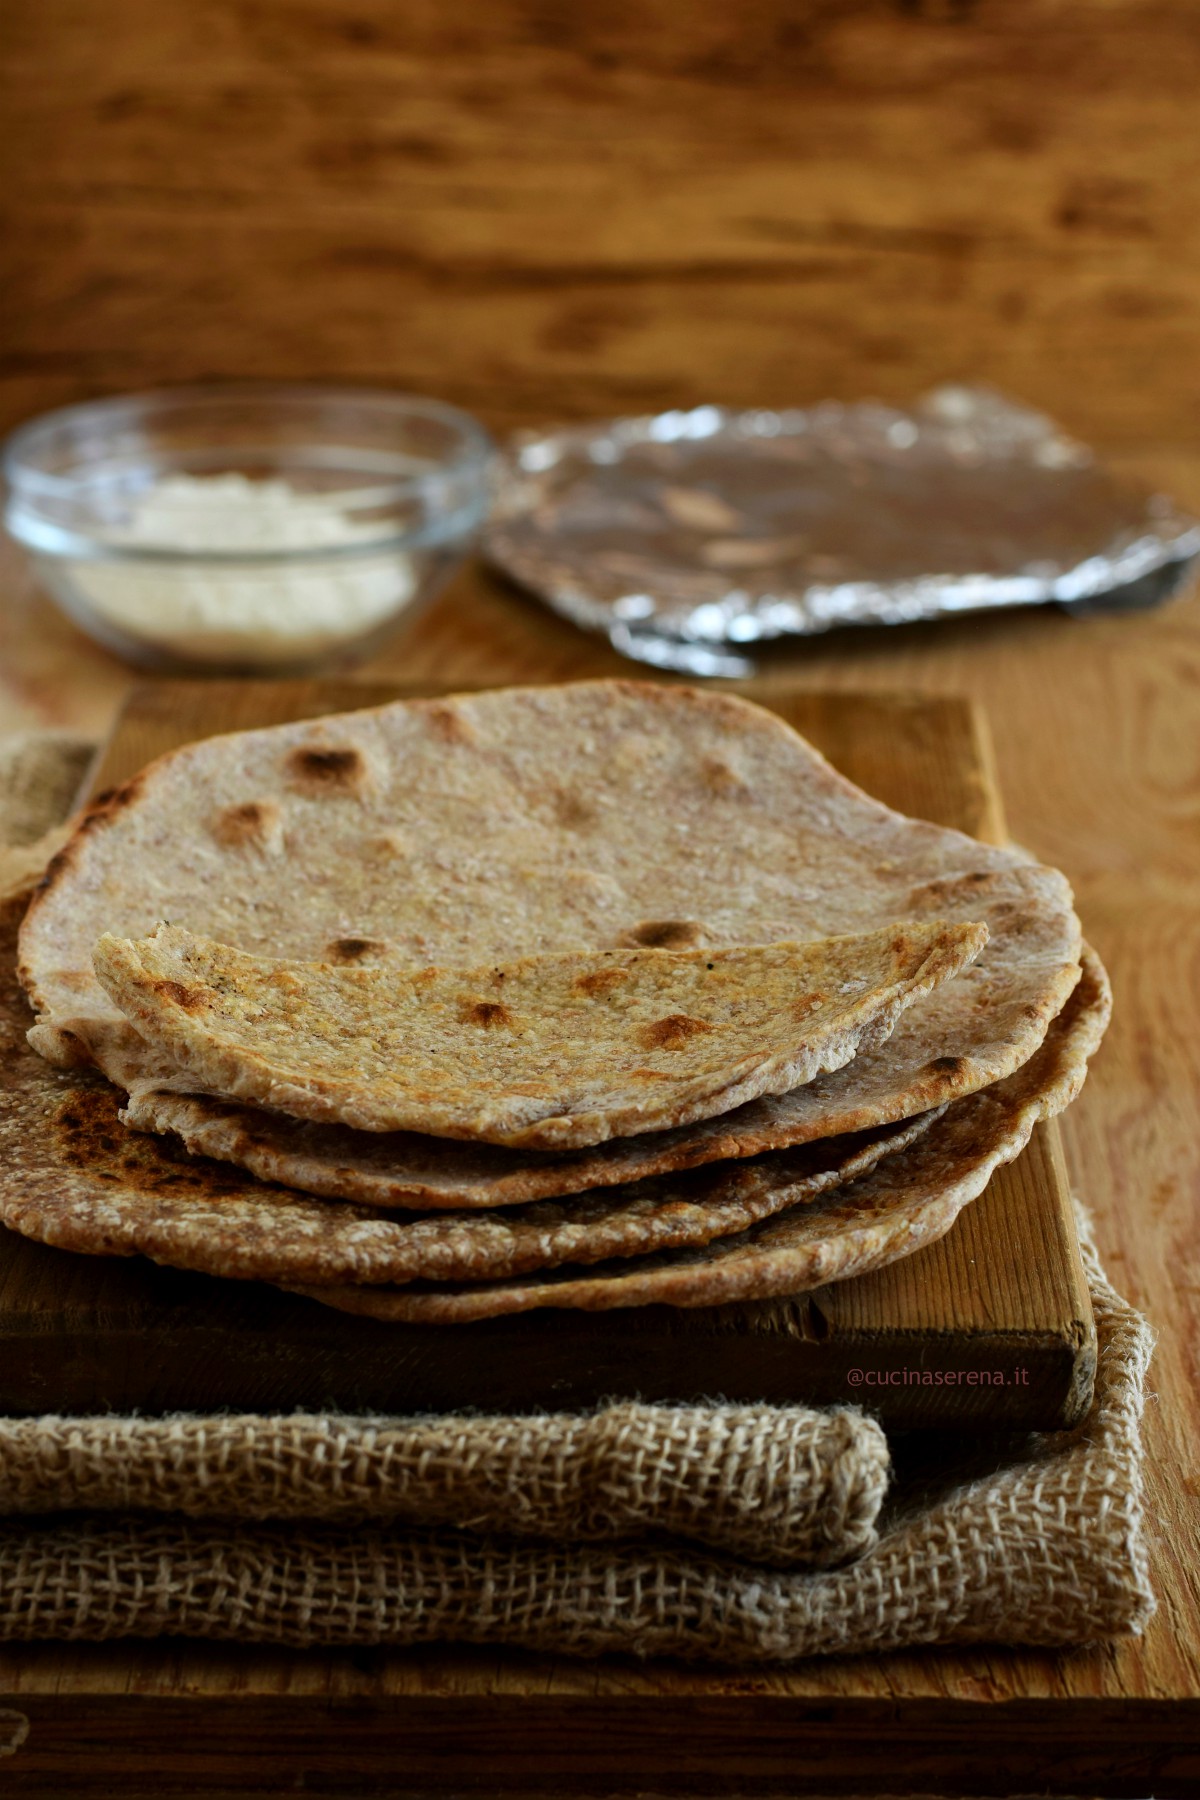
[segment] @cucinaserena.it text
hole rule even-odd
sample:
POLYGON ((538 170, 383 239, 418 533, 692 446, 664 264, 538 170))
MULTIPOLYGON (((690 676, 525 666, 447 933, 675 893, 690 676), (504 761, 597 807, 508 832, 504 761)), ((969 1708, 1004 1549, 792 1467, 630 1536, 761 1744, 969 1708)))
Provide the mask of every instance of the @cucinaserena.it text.
POLYGON ((877 1387, 909 1385, 934 1386, 953 1385, 1001 1387, 1011 1385, 1028 1385, 1028 1369, 1023 1367, 1007 1370, 894 1368, 873 1370, 854 1367, 847 1372, 847 1382, 853 1387, 877 1387))

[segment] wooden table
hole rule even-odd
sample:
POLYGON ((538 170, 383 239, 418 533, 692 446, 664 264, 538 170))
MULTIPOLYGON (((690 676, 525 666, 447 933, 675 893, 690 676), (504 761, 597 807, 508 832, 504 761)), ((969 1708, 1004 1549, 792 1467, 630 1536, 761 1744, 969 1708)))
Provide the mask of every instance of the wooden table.
MULTIPOLYGON (((77 1791, 132 1794, 277 1792, 303 1768, 317 1791, 351 1768, 360 1794, 443 1791, 447 1779, 492 1790, 558 1782, 563 1792, 650 1790, 867 1792, 889 1772, 911 1792, 1189 1794, 1200 1789, 1199 1410, 1195 1391, 1200 1054, 1192 1020, 1200 943, 1200 595, 1153 614, 1074 620, 1049 612, 830 638, 773 659, 767 667, 815 685, 972 693, 990 713, 1013 832, 1024 845, 1070 871, 1088 931, 1113 972, 1117 1020, 1081 1099, 1064 1121, 1068 1161, 1093 1209, 1109 1270, 1160 1331, 1147 1419, 1150 1530, 1161 1609, 1142 1641, 1060 1655, 994 1650, 817 1662, 796 1671, 726 1675, 617 1662, 588 1665, 480 1651, 296 1655, 189 1645, 47 1646, 0 1650, 0 1690, 26 1697, 47 1745, 47 1771, 75 1757, 77 1791), (497 1741, 488 1703, 503 1691, 523 1696, 511 1741, 497 1741)), ((473 568, 369 671, 372 675, 469 681, 576 676, 631 666, 473 568)), ((84 643, 41 600, 4 606, 0 730, 34 722, 101 730, 130 676, 84 643)), ((1200 507, 1200 459, 1163 468, 1182 500, 1200 507)), ((21 1755, 22 1791, 37 1792, 38 1758, 21 1755)))
MULTIPOLYGON (((379 381, 457 399, 497 427, 714 400, 750 405, 913 393, 943 378, 984 378, 1054 413, 1116 462, 1200 509, 1200 158, 1195 154, 1200 41, 1184 0, 928 0, 831 8, 814 0, 695 0, 687 6, 419 5, 416 0, 113 0, 101 7, 14 0, 4 9, 6 312, 0 420, 91 394, 225 374, 379 381)), ((823 639, 766 664, 817 686, 969 693, 988 708, 1011 829, 1030 849, 1070 871, 1089 932, 1114 975, 1117 1020, 1063 1135, 1111 1272, 1160 1332, 1146 1427, 1157 1616, 1142 1642, 1060 1656, 999 1652, 898 1656, 736 1677, 480 1654, 267 1655, 158 1644, 0 1651, 0 1688, 26 1696, 54 1766, 23 1752, 25 1791, 142 1794, 293 1791, 367 1794, 481 1789, 709 1791, 1190 1794, 1200 1791, 1200 1566, 1196 1300, 1200 1292, 1200 598, 1151 615, 1074 620, 1049 612, 823 639), (525 1696, 511 1735, 487 1737, 479 1722, 489 1695, 525 1696)), ((605 649, 472 571, 369 674, 466 682, 568 676, 624 667, 605 649)), ((12 560, 0 573, 0 731, 38 724, 104 730, 130 677, 35 598, 12 560)))

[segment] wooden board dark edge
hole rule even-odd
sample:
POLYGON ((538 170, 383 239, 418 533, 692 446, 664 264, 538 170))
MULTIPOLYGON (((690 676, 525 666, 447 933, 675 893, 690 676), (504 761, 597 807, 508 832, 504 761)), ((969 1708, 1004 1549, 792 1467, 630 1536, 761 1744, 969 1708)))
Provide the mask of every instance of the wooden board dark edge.
POLYGON ((5 1769, 5 1792, 26 1795, 76 1794, 128 1800, 197 1795, 255 1796, 291 1791, 356 1796, 356 1800, 421 1800, 449 1793, 627 1796, 798 1795, 1105 1796, 1120 1800, 1193 1800, 1200 1789, 1200 1703, 1094 1700, 1065 1709, 1061 1703, 959 1699, 888 1701, 773 1694, 751 1674, 740 1677, 740 1692, 709 1695, 510 1696, 433 1695, 315 1701, 311 1697, 98 1695, 63 1705, 51 1697, 19 1697, 13 1709, 29 1728, 19 1754, 5 1769))

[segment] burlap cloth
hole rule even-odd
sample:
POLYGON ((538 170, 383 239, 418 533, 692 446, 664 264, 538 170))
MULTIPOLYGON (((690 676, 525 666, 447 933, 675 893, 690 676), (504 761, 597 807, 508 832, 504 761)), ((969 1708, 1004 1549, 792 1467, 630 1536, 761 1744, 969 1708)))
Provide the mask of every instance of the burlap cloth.
MULTIPOLYGON (((1083 1251, 1100 1341, 1093 1408, 1077 1429, 923 1452, 895 1446, 901 1472, 888 1490, 889 1451, 879 1427, 854 1409, 614 1404, 586 1417, 385 1419, 339 1415, 0 1419, 0 1638, 97 1638, 170 1634, 306 1646, 469 1640, 585 1654, 620 1651, 749 1662, 937 1643, 1073 1644, 1141 1630, 1154 1609, 1143 1540, 1140 1420, 1151 1341, 1145 1321, 1109 1286, 1081 1212, 1083 1251)), ((22 883, 53 848, 88 746, 59 737, 0 744, 0 845, 0 890, 22 883)))

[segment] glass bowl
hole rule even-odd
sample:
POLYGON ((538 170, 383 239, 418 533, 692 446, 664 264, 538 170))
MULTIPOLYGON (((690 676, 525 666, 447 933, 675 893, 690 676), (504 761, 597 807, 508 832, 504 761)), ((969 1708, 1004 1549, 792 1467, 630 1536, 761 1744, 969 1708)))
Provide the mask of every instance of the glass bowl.
POLYGON ((486 432, 471 416, 437 401, 374 390, 246 384, 169 390, 70 407, 43 415, 15 431, 5 448, 6 529, 29 551, 40 579, 67 614, 96 640, 138 666, 169 673, 300 675, 362 659, 384 641, 401 618, 429 599, 463 558, 487 511, 492 446, 486 432))

